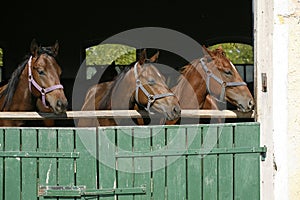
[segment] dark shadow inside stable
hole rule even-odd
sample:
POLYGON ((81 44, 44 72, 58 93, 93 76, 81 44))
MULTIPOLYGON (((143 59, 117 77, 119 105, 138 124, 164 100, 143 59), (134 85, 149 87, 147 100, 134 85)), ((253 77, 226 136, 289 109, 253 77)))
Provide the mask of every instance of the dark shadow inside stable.
MULTIPOLYGON (((207 1, 201 2, 201 6, 196 6, 192 3, 176 0, 174 1, 163 1, 156 3, 135 1, 125 2, 105 2, 96 4, 80 2, 73 2, 72 9, 65 5, 48 3, 47 6, 40 7, 40 5, 34 2, 22 2, 16 7, 13 2, 6 1, 2 7, 0 23, 2 27, 0 33, 0 47, 3 51, 3 65, 1 68, 2 81, 7 80, 26 54, 28 50, 28 46, 34 37, 43 44, 48 44, 52 43, 57 39, 60 43, 60 51, 58 58, 63 71, 61 78, 61 82, 64 86, 66 95, 69 101, 69 106, 68 110, 75 110, 72 107, 72 97, 74 82, 78 71, 85 59, 85 49, 96 44, 100 43, 107 38, 124 31, 136 28, 145 27, 161 27, 171 29, 187 35, 202 45, 208 46, 224 42, 238 42, 253 45, 253 23, 252 0, 242 1, 234 0, 217 2, 207 1)), ((159 62, 168 66, 172 66, 177 70, 187 62, 184 59, 167 51, 161 50, 161 54, 159 58, 159 62)), ((57 126, 73 126, 73 120, 57 120, 57 126)), ((254 121, 254 119, 226 119, 226 122, 237 121, 254 121)), ((251 92, 254 93, 253 82, 248 84, 251 92)), ((226 109, 234 109, 229 103, 226 109)), ((87 88, 82 88, 82 97, 87 88)), ((76 100, 79 106, 83 99, 76 100)), ((170 84, 175 84, 171 80, 170 84)), ((37 123, 34 120, 33 125, 37 123)))

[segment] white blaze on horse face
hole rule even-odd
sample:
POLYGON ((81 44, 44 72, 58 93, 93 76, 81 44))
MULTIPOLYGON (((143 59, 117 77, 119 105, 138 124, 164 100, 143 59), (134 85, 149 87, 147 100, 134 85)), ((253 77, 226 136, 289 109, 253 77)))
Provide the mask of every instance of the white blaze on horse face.
POLYGON ((230 63, 233 69, 237 72, 237 70, 234 64, 230 61, 230 63))

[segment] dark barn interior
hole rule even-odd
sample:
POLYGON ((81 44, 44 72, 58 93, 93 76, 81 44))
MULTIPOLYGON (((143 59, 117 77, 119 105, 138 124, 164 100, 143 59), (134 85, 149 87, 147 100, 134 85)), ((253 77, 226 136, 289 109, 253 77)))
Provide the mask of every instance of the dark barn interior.
MULTIPOLYGON (((29 46, 32 39, 35 38, 42 44, 49 45, 58 40, 60 45, 59 60, 63 72, 61 77, 62 83, 65 87, 67 97, 71 102, 73 86, 73 83, 79 68, 85 58, 85 48, 97 44, 107 38, 126 30, 142 27, 162 27, 178 31, 192 38, 201 44, 209 46, 215 44, 223 42, 239 42, 253 45, 253 25, 252 0, 205 1, 193 2, 174 0, 148 2, 135 0, 133 1, 97 1, 96 3, 91 1, 75 1, 69 2, 57 1, 8 1, 2 3, 0 15, 0 47, 3 51, 2 80, 7 80, 26 54, 29 52, 29 46)), ((168 56, 164 58, 170 61, 170 65, 174 64, 168 56)))

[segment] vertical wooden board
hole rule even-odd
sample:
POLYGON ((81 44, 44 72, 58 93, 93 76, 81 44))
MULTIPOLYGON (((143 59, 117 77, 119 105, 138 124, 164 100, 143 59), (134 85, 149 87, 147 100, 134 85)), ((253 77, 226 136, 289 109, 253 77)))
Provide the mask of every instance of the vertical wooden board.
MULTIPOLYGON (((3 200, 4 196, 4 169, 3 170, 4 166, 4 158, 2 157, 0 157, 0 200, 3 200)), ((3 152, 4 150, 4 129, 0 129, 0 151, 3 152)))
MULTIPOLYGON (((76 161, 76 179, 75 181, 77 186, 86 186, 86 189, 97 189, 97 165, 96 148, 97 146, 96 141, 97 143, 96 134, 96 128, 77 128, 76 131, 76 136, 75 143, 76 151, 79 152, 80 156, 76 161)), ((96 195, 95 197, 89 197, 89 199, 94 200, 98 199, 96 195)), ((82 200, 86 199, 85 197, 81 197, 82 200)))
MULTIPOLYGON (((234 184, 234 192, 235 194, 234 199, 241 199, 245 200, 260 199, 260 174, 259 176, 260 155, 257 153, 249 153, 245 154, 239 154, 235 155, 234 166, 235 170, 234 179, 235 177, 234 184)), ((235 127, 235 134, 234 138, 235 142, 235 147, 259 147, 259 141, 260 143, 259 134, 259 126, 256 124, 251 124, 245 123, 247 124, 240 124, 235 127)))
MULTIPOLYGON (((203 184, 202 182, 203 188, 203 199, 206 200, 206 199, 213 200, 217 199, 218 187, 218 183, 217 179, 218 160, 217 155, 204 155, 203 162, 203 184)), ((205 153, 209 153, 213 148, 217 148, 218 133, 218 129, 217 126, 213 126, 211 125, 209 126, 205 126, 203 129, 203 147, 205 150, 206 148, 205 153)))
MULTIPOLYGON (((133 185, 134 178, 133 180, 134 173, 133 175, 134 171, 133 159, 131 158, 118 158, 117 161, 117 187, 120 188, 127 188, 127 187, 131 188, 135 185, 133 185)), ((122 129, 118 128, 117 131, 117 144, 118 152, 132 152, 132 136, 133 128, 124 127, 124 129, 122 126, 122 129)), ((118 200, 129 200, 133 199, 133 195, 118 195, 118 200)))
MULTIPOLYGON (((218 176, 219 200, 222 200, 233 199, 233 169, 233 154, 220 154, 219 157, 218 176)), ((219 129, 219 148, 233 148, 233 130, 232 126, 220 126, 219 129)))
MULTIPOLYGON (((39 178, 39 185, 42 186, 56 186, 57 184, 57 159, 55 158, 39 158, 39 167, 38 165, 39 170, 38 174, 39 178)), ((38 151, 41 152, 45 152, 49 153, 50 152, 55 153, 57 149, 57 130, 55 129, 44 129, 40 128, 39 130, 38 128, 38 151)), ((57 199, 55 198, 48 198, 51 199, 57 199)))
MULTIPOLYGON (((22 199, 25 200, 32 199, 37 199, 38 192, 37 189, 38 188, 37 183, 38 179, 37 174, 37 158, 22 158, 22 179, 21 177, 22 185, 22 199)), ((37 148, 37 131, 34 129, 23 129, 22 134, 21 132, 22 144, 22 152, 36 152, 37 148)))
MULTIPOLYGON (((190 199, 194 199, 201 200, 202 198, 202 156, 200 155, 189 155, 187 158, 187 198, 190 199)), ((191 151, 193 150, 197 150, 201 149, 202 140, 201 135, 201 126, 190 126, 192 127, 187 127, 187 149, 191 151)))
MULTIPOLYGON (((72 158, 59 158, 58 161, 58 185, 61 186, 71 186, 75 185, 75 179, 74 181, 75 174, 74 159, 72 158)), ((58 149, 56 149, 60 152, 74 152, 74 130, 72 129, 58 129, 58 149)), ((66 199, 67 200, 72 200, 69 198, 60 198, 60 200, 66 199)))
MULTIPOLYGON (((4 167, 5 174, 4 183, 4 199, 8 200, 19 199, 21 198, 21 182, 20 184, 21 175, 20 177, 21 171, 21 166, 20 161, 21 161, 19 157, 7 157, 9 158, 5 158, 5 169, 4 167)), ((5 151, 15 151, 19 152, 20 150, 20 129, 14 128, 9 128, 5 129, 5 151)))
MULTIPOLYGON (((167 159, 167 199, 172 200, 179 200, 186 199, 186 169, 185 156, 183 155, 178 155, 174 156, 168 156, 167 159)), ((172 151, 176 151, 180 153, 185 153, 186 143, 186 129, 179 126, 177 127, 172 127, 170 126, 167 130, 167 149, 172 151)))
MULTIPOLYGON (((116 180, 116 163, 115 155, 116 151, 115 140, 115 133, 116 133, 114 128, 98 128, 98 135, 99 167, 99 189, 115 188, 116 180)), ((106 196, 104 197, 100 197, 100 199, 110 200, 114 200, 116 198, 113 196, 106 196)))
MULTIPOLYGON (((144 195, 135 195, 134 198, 136 200, 150 199, 151 195, 150 191, 151 183, 151 162, 150 157, 136 157, 138 158, 134 158, 133 162, 134 166, 134 187, 139 187, 143 185, 146 187, 146 194, 144 195)), ((149 153, 151 149, 151 135, 152 129, 145 126, 138 126, 134 128, 134 138, 133 144, 134 146, 133 151, 136 152, 140 152, 149 153)))
MULTIPOLYGON (((154 156, 152 159, 152 172, 153 170, 152 179, 152 198, 153 200, 158 199, 166 199, 166 180, 166 157, 164 156, 154 156)), ((165 148, 166 139, 165 136, 165 128, 157 127, 153 128, 152 129, 152 152, 157 155, 160 154, 164 153, 166 149, 165 148)))

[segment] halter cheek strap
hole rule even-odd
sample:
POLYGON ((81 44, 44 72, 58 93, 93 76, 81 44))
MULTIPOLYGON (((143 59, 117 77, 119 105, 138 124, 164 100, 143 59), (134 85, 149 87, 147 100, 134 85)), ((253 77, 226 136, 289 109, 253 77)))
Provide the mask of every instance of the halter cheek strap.
POLYGON ((149 93, 138 78, 137 65, 138 64, 137 62, 134 66, 134 73, 136 80, 136 85, 135 100, 141 105, 139 102, 138 97, 138 93, 140 88, 141 89, 143 93, 147 96, 148 100, 147 107, 144 107, 145 110, 149 112, 147 113, 153 114, 155 114, 154 113, 150 111, 150 106, 158 99, 163 98, 169 96, 174 96, 174 94, 173 93, 169 93, 159 94, 153 95, 149 93))
POLYGON ((51 86, 47 88, 44 88, 39 85, 33 78, 31 70, 32 56, 29 58, 28 65, 28 73, 29 85, 29 89, 31 93, 31 87, 32 85, 40 92, 42 97, 42 101, 43 105, 47 108, 49 108, 46 104, 46 100, 45 95, 50 92, 57 89, 63 89, 63 86, 60 84, 51 86))

